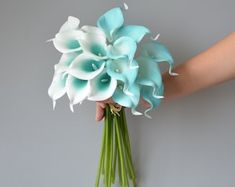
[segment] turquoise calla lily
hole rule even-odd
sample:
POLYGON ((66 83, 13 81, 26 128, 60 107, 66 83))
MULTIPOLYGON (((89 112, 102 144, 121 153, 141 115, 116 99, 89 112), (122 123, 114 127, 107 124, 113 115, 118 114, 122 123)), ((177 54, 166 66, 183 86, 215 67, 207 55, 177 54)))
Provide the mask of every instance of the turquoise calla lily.
POLYGON ((174 76, 179 74, 172 72, 174 64, 174 61, 169 51, 164 45, 159 42, 155 41, 151 41, 143 44, 141 48, 141 56, 146 57, 148 57, 159 63, 162 62, 167 62, 169 65, 169 74, 174 76))
POLYGON ((137 45, 135 41, 132 39, 128 37, 121 37, 119 38, 113 43, 114 44, 109 46, 109 57, 114 59, 121 58, 127 56, 131 60, 133 59, 137 49, 137 45))
POLYGON ((140 85, 147 86, 149 86, 153 88, 152 95, 156 98, 163 98, 163 96, 157 94, 157 90, 161 88, 163 83, 162 82, 162 78, 160 69, 157 63, 153 62, 155 61, 153 60, 148 57, 139 57, 137 60, 139 66, 139 70, 136 82, 140 85))
POLYGON ((107 61, 106 65, 107 72, 109 75, 117 80, 121 81, 124 83, 123 90, 127 95, 133 95, 129 89, 129 88, 134 82, 137 76, 138 72, 138 65, 136 61, 134 59, 131 63, 127 57, 125 58, 120 58, 115 60, 111 60, 107 61), (134 68, 130 65, 133 65, 137 68, 134 68))
POLYGON ((106 73, 106 71, 104 71, 101 73, 93 79, 91 81, 90 79, 91 89, 92 87, 91 92, 88 98, 88 100, 95 101, 100 101, 108 99, 112 96, 116 88, 117 84, 117 80, 113 78, 106 73))
POLYGON ((116 40, 121 37, 125 36, 126 37, 132 38, 135 42, 139 43, 146 34, 150 33, 150 30, 147 28, 143 26, 135 25, 126 25, 128 26, 123 26, 117 30, 116 31, 114 34, 114 40, 116 40))
POLYGON ((117 103, 122 106, 127 107, 132 109, 132 113, 135 115, 141 115, 141 113, 135 110, 138 105, 140 97, 140 89, 138 85, 134 83, 129 87, 129 91, 133 94, 131 96, 127 94, 123 91, 124 89, 124 83, 120 81, 118 81, 117 87, 112 97, 113 101, 117 103))
MULTIPOLYGON (((154 88, 150 86, 146 85, 142 85, 140 89, 141 95, 145 101, 149 103, 150 105, 150 107, 149 108, 145 110, 144 115, 149 118, 151 119, 152 118, 148 113, 154 109, 155 109, 159 106, 161 102, 161 98, 156 98, 152 93, 154 92, 154 88)), ((163 84, 158 90, 157 88, 157 93, 158 95, 162 95, 164 91, 164 89, 163 84)))
POLYGON ((108 11, 98 19, 97 23, 98 27, 103 29, 106 35, 109 42, 113 42, 113 34, 116 30, 122 26, 124 22, 124 18, 122 12, 122 10, 118 7, 117 7, 108 11))

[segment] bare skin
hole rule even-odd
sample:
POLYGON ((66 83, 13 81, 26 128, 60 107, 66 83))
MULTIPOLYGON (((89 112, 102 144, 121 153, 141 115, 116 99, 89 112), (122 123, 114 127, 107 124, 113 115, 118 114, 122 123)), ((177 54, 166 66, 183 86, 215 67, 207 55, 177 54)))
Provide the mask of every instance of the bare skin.
MULTIPOLYGON (((164 94, 164 103, 174 99, 192 94, 196 92, 216 85, 229 80, 235 79, 235 31, 220 41, 215 44, 211 47, 182 64, 179 65, 173 70, 180 75, 172 77, 167 73, 163 73, 163 80, 165 89, 164 94)), ((112 103, 111 99, 96 103, 96 120, 101 121, 104 116, 104 109, 107 103, 112 103)), ((148 103, 141 101, 141 105, 148 108, 148 103)))

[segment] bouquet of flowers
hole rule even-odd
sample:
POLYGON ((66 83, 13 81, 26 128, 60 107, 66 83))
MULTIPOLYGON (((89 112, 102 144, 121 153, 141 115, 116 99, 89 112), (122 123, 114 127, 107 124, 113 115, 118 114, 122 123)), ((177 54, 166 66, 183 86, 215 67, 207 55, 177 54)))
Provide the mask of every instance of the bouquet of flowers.
POLYGON ((67 21, 63 24, 59 31, 52 40, 55 48, 62 53, 59 63, 55 65, 53 80, 49 88, 48 93, 53 101, 53 108, 55 108, 56 100, 67 93, 70 103, 70 108, 73 112, 73 106, 80 103, 85 100, 98 101, 102 101, 111 98, 115 103, 106 106, 105 113, 103 139, 96 183, 96 187, 100 186, 100 180, 103 176, 103 182, 106 187, 111 187, 116 181, 115 179, 117 174, 121 186, 125 187, 129 187, 132 180, 132 186, 136 186, 136 180, 132 157, 131 147, 125 114, 125 108, 130 108, 133 115, 143 115, 137 109, 140 99, 146 100, 150 107, 144 111, 144 115, 150 119, 148 112, 158 107, 163 97, 164 90, 159 63, 166 62, 169 64, 169 74, 175 75, 177 74, 172 72, 174 62, 169 50, 155 38, 149 37, 149 40, 142 43, 141 41, 145 35, 150 35, 150 30, 144 26, 138 25, 125 25, 122 8, 116 7, 103 14, 97 21, 97 26, 90 26, 88 25, 80 26, 80 19, 70 16, 67 21), (140 44, 140 53, 136 58, 136 51, 140 44))

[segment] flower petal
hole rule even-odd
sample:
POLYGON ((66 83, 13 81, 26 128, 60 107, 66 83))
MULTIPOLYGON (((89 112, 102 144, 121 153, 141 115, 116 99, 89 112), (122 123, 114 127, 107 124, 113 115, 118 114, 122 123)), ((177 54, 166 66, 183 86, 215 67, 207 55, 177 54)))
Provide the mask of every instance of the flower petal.
POLYGON ((61 34, 61 32, 65 32, 78 29, 80 22, 81 21, 77 18, 72 16, 69 16, 67 21, 62 25, 59 31, 61 34))
POLYGON ((133 84, 137 76, 138 70, 138 65, 136 61, 134 60, 130 63, 129 59, 127 58, 118 58, 120 59, 113 60, 109 60, 106 64, 107 72, 111 77, 123 82, 124 84, 124 92, 127 94, 132 95, 130 91, 129 90, 129 86, 133 84), (134 64, 135 68, 133 68, 133 66, 134 64))
POLYGON ((67 83, 66 84, 67 94, 69 98, 70 102, 70 105, 74 105, 79 103, 86 99, 87 98, 89 94, 91 89, 90 86, 89 81, 85 80, 78 79, 75 77, 71 75, 68 75, 67 83))
POLYGON ((94 34, 96 36, 97 35, 101 35, 103 39, 104 38, 106 37, 106 36, 104 32, 101 28, 93 26, 87 25, 85 25, 81 27, 81 30, 85 33, 90 34, 94 34))
POLYGON ((168 63, 170 67, 169 68, 169 73, 172 75, 177 75, 177 74, 172 72, 173 67, 174 65, 174 61, 168 49, 162 44, 158 42, 154 41, 151 41, 144 44, 143 45, 141 49, 141 55, 145 57, 148 57, 152 59, 157 62, 166 62, 168 63))
POLYGON ((129 37, 122 37, 118 39, 114 42, 114 44, 109 49, 111 59, 112 58, 118 58, 128 56, 131 61, 134 57, 137 47, 137 45, 135 41, 129 37))
POLYGON ((68 73, 74 76, 79 79, 89 80, 92 79, 102 72, 104 68, 106 62, 102 61, 95 60, 88 55, 86 54, 81 54, 74 60, 71 66, 68 70, 68 73))
POLYGON ((51 84, 48 90, 48 94, 52 99, 54 101, 58 99, 63 96, 66 92, 66 88, 65 87, 67 78, 67 74, 66 76, 63 76, 63 73, 59 73, 55 72, 52 83, 51 84))
POLYGON ((139 66, 139 70, 137 78, 137 83, 141 85, 151 86, 156 88, 156 89, 161 87, 162 85, 162 78, 160 69, 157 63, 153 62, 155 61, 151 59, 146 57, 139 57, 139 58, 135 60, 137 61, 139 66))
POLYGON ((106 34, 107 37, 110 42, 112 41, 112 36, 114 31, 122 26, 124 22, 124 19, 123 14, 119 6, 108 11, 98 19, 97 23, 98 27, 102 28, 106 34))
POLYGON ((112 98, 114 101, 122 106, 130 108, 136 108, 137 104, 138 106, 140 95, 140 90, 138 85, 136 84, 132 84, 129 89, 132 94, 133 92, 133 95, 132 96, 128 95, 123 91, 124 85, 124 83, 119 81, 118 80, 118 84, 116 89, 112 97, 112 98))
POLYGON ((79 42, 79 38, 81 37, 82 32, 78 30, 74 31, 65 32, 56 34, 55 38, 53 40, 54 47, 60 52, 63 53, 67 53, 74 52, 82 50, 81 49, 79 42))
POLYGON ((96 101, 100 101, 105 100, 111 97, 116 89, 117 83, 116 79, 115 79, 111 77, 104 71, 96 77, 94 79, 90 80, 91 86, 92 89, 89 98, 88 96, 88 100, 96 101))
POLYGON ((55 65, 55 71, 58 72, 65 72, 67 71, 69 67, 77 56, 80 55, 80 52, 76 52, 72 53, 68 53, 62 54, 62 55, 58 64, 55 65))
MULTIPOLYGON (((148 116, 148 112, 152 111, 152 110, 157 108, 160 104, 161 103, 161 99, 159 98, 154 97, 154 95, 152 94, 154 90, 154 88, 150 86, 146 86, 142 85, 141 88, 141 95, 145 101, 149 103, 150 105, 150 107, 149 108, 145 110, 144 115, 149 118, 151 119, 152 118, 149 114, 148 116)), ((163 84, 160 89, 157 90, 157 93, 158 95, 162 95, 163 93, 163 84)))
POLYGON ((148 33, 150 33, 150 30, 147 28, 143 26, 135 25, 126 25, 128 26, 123 26, 114 33, 114 38, 115 40, 121 37, 126 36, 132 38, 136 43, 137 41, 137 43, 141 41, 144 36, 148 33))
POLYGON ((91 26, 83 26, 81 30, 84 32, 82 36, 79 41, 80 41, 80 44, 84 52, 84 53, 88 53, 91 55, 93 55, 93 57, 98 59, 102 59, 102 57, 106 56, 107 45, 106 44, 106 38, 105 34, 100 28, 91 26))

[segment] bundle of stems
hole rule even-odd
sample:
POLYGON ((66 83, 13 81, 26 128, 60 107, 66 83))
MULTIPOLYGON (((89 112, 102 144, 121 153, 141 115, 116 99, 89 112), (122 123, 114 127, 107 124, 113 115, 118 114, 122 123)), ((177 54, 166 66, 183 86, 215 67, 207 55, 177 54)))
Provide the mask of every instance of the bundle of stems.
POLYGON ((125 113, 125 109, 122 107, 118 108, 111 104, 106 106, 105 110, 105 114, 102 145, 98 170, 96 181, 96 187, 99 187, 100 183, 101 177, 103 178, 103 183, 105 187, 110 187, 116 182, 115 178, 118 176, 120 186, 125 187, 132 187, 130 186, 136 187, 136 180, 133 164, 131 152, 131 146, 128 131, 127 123, 125 113))

